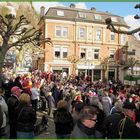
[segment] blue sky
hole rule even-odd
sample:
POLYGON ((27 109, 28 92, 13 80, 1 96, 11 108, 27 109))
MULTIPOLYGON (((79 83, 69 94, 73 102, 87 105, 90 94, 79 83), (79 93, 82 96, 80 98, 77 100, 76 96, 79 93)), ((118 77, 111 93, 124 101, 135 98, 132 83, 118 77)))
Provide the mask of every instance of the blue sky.
MULTIPOLYGON (((84 5, 85 3, 87 9, 90 9, 91 7, 95 7, 97 11, 107 11, 112 13, 115 14, 119 15, 125 17, 123 16, 134 15, 139 12, 139 9, 136 9, 134 8, 137 3, 138 5, 138 2, 84 2, 84 5)), ((67 6, 67 7, 73 2, 64 2, 63 4, 67 6)))
POLYGON ((134 8, 137 3, 138 5, 138 2, 33 2, 33 6, 34 4, 36 8, 39 12, 40 5, 42 5, 46 7, 47 10, 49 8, 47 7, 54 6, 63 6, 70 7, 68 6, 72 3, 76 4, 77 7, 86 9, 90 9, 91 7, 95 7, 97 11, 107 11, 120 16, 124 16, 123 17, 128 15, 132 15, 132 14, 134 15, 139 12, 139 9, 136 9, 134 8))

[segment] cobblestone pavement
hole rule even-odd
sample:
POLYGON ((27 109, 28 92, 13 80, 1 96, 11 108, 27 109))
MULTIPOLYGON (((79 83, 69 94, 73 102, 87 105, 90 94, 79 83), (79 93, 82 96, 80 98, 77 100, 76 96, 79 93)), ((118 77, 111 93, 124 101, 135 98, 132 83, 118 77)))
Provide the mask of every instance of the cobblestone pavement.
MULTIPOLYGON (((48 116, 48 125, 47 130, 44 130, 39 134, 34 138, 44 139, 49 138, 56 138, 55 132, 55 128, 54 124, 53 119, 52 117, 48 116)), ((41 123, 40 119, 38 119, 38 123, 41 123)), ((38 116, 40 115, 36 115, 38 116)), ((47 114, 46 113, 46 115, 47 115, 47 114)), ((40 117, 38 117, 38 118, 39 118, 40 117)))

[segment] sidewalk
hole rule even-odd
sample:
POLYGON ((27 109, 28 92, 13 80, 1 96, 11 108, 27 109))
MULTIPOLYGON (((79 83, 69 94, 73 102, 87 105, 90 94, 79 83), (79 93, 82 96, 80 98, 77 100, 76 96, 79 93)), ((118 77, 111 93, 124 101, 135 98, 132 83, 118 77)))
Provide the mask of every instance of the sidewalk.
POLYGON ((56 138, 55 132, 55 128, 53 118, 49 116, 48 116, 47 115, 47 112, 37 111, 37 115, 36 130, 36 134, 35 138, 40 138, 38 139, 42 138, 44 139, 47 138, 56 138), (48 119, 48 123, 46 124, 48 124, 46 128, 44 130, 44 127, 42 125, 42 116, 44 116, 45 114, 45 117, 46 115, 48 119))

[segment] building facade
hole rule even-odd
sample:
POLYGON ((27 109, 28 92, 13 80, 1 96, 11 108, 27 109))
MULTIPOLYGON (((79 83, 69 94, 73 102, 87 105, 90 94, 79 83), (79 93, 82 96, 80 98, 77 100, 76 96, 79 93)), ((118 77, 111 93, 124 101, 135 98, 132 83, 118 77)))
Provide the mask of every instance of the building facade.
POLYGON ((121 54, 119 51, 125 44, 128 40, 128 35, 116 33, 112 32, 106 28, 105 19, 110 18, 115 26, 119 29, 128 30, 128 25, 124 21, 122 17, 112 14, 108 12, 99 12, 94 8, 89 9, 91 10, 79 9, 75 8, 75 4, 71 4, 70 7, 51 7, 44 15, 44 9, 42 6, 41 13, 41 18, 39 24, 40 28, 43 32, 43 37, 46 38, 48 37, 51 38, 53 45, 50 45, 44 42, 42 43, 42 47, 47 50, 45 53, 44 58, 42 58, 41 63, 42 69, 46 71, 61 72, 65 71, 69 74, 75 74, 82 73, 85 75, 90 75, 94 79, 103 79, 104 63, 106 67, 105 71, 107 80, 112 78, 116 79, 117 77, 121 80, 122 76, 121 75, 120 65, 118 63, 122 60, 121 54), (75 71, 72 70, 75 65, 75 71), (111 64, 110 60, 113 61, 111 64))

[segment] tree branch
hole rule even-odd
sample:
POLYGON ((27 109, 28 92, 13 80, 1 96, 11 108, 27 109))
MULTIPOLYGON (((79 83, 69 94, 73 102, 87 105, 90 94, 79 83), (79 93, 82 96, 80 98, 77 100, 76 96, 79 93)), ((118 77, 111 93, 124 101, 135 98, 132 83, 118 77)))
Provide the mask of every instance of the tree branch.
MULTIPOLYGON (((9 45, 9 49, 10 48, 13 46, 17 46, 22 44, 23 45, 27 43, 29 43, 36 40, 36 33, 39 31, 34 31, 31 35, 25 36, 25 35, 17 41, 9 45)), ((27 30, 27 32, 28 32, 28 31, 27 30)), ((25 34, 26 34, 26 33, 25 32, 25 34)))
POLYGON ((112 22, 111 18, 107 18, 105 21, 107 25, 107 29, 108 29, 113 32, 118 33, 126 34, 131 35, 138 32, 139 30, 140 32, 140 28, 135 29, 131 31, 126 31, 118 29, 116 29, 112 22))

